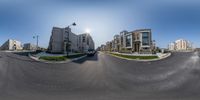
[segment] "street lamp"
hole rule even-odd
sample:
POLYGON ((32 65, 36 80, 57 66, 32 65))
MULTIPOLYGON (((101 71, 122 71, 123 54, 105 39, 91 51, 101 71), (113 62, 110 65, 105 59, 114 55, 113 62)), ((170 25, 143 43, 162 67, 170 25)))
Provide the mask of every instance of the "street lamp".
POLYGON ((33 36, 34 40, 36 37, 36 50, 38 50, 38 41, 39 35, 33 36))
MULTIPOLYGON (((67 50, 67 57, 69 56, 69 47, 70 47, 70 41, 69 41, 69 30, 67 31, 67 41, 66 41, 66 39, 64 40, 64 48, 67 48, 67 49, 64 49, 65 51, 64 52, 66 53, 67 50), (66 43, 67 42, 67 43, 66 43)), ((68 30, 70 28, 70 26, 76 26, 76 23, 75 22, 73 23, 67 27, 68 30)))

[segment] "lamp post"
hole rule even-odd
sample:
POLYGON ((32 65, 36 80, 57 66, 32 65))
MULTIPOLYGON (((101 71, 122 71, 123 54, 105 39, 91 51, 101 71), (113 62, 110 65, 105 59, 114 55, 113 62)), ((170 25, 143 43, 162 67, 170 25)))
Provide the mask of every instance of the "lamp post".
POLYGON ((36 50, 38 50, 38 41, 39 35, 33 36, 34 40, 36 37, 36 50))
MULTIPOLYGON (((69 55, 69 49, 70 45, 69 36, 69 30, 67 30, 67 37, 64 41, 64 53, 68 53, 67 54, 67 58, 69 55), (65 50, 65 48, 66 48, 66 49, 65 50), (68 52, 66 52, 66 51, 67 51, 68 52)), ((69 29, 71 25, 72 26, 76 26, 76 23, 75 22, 73 23, 66 28, 69 29)))

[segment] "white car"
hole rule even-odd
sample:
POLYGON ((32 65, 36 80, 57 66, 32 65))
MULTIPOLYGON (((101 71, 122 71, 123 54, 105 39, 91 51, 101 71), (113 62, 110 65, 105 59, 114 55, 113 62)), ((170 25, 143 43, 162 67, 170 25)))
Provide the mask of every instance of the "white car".
POLYGON ((95 52, 95 50, 91 49, 90 48, 87 52, 87 55, 90 56, 94 56, 95 52))

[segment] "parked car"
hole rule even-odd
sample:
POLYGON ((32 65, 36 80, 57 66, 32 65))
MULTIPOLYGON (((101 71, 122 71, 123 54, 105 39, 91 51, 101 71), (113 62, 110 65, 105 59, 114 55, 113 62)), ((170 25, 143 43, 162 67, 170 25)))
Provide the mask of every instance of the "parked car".
POLYGON ((87 56, 94 56, 96 52, 94 49, 89 49, 87 52, 87 56))

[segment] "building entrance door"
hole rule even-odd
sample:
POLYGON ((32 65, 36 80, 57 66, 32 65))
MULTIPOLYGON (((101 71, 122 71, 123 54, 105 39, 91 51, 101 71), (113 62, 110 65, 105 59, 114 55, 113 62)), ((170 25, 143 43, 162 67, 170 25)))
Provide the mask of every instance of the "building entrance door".
POLYGON ((134 50, 135 52, 139 52, 140 44, 141 43, 135 43, 134 46, 135 47, 134 50))
POLYGON ((16 44, 13 45, 13 50, 14 50, 18 49, 16 48, 16 44))

